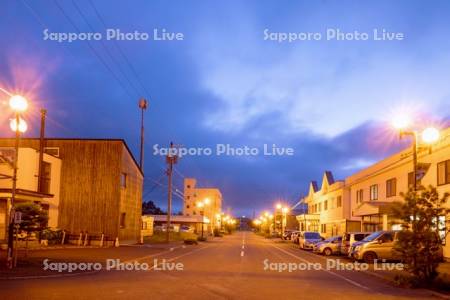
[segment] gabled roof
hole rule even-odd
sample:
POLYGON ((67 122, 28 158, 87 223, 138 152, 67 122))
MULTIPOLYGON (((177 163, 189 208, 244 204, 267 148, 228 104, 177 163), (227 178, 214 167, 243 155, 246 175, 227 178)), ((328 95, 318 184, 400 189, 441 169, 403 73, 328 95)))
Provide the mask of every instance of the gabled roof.
POLYGON ((321 190, 325 190, 331 185, 335 183, 334 177, 333 176, 331 172, 332 171, 325 171, 323 176, 322 181, 321 190))
POLYGON ((311 181, 309 187, 309 195, 316 193, 318 190, 318 186, 316 181, 311 181))

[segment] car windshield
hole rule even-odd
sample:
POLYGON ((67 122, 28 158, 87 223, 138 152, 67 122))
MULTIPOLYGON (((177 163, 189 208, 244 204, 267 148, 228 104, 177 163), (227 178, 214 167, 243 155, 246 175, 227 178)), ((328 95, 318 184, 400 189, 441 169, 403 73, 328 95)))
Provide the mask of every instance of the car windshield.
POLYGON ((371 234, 363 239, 362 241, 372 241, 376 239, 384 233, 381 232, 375 232, 371 234))
POLYGON ((318 233, 314 232, 306 232, 304 235, 306 239, 320 239, 320 235, 318 233))

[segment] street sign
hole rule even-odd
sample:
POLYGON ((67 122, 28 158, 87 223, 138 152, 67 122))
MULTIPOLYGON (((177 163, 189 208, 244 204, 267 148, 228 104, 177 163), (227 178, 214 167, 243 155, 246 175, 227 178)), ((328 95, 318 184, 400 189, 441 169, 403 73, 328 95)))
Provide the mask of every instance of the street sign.
POLYGON ((15 212, 14 217, 14 223, 16 224, 20 224, 22 221, 22 212, 15 212))

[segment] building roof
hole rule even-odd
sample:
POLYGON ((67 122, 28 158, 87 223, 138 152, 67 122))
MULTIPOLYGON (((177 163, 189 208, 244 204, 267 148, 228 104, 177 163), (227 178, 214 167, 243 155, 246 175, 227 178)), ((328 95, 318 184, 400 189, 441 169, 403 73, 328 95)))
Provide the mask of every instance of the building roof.
MULTIPOLYGON (((48 141, 97 141, 102 142, 100 141, 109 142, 122 142, 125 147, 125 148, 129 154, 141 175, 144 176, 144 175, 140 167, 135 158, 124 139, 114 138, 108 138, 110 139, 104 138, 47 138, 46 136, 45 140, 48 141)), ((39 138, 21 138, 21 140, 35 140, 39 141, 39 138)), ((14 138, 0 138, 0 140, 14 140, 14 138)))

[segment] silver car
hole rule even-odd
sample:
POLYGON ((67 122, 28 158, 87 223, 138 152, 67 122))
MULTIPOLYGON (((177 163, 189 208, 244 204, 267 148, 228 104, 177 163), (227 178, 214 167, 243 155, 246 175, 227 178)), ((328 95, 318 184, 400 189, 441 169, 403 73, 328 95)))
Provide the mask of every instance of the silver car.
POLYGON ((312 250, 315 244, 319 242, 323 241, 323 239, 318 232, 306 231, 301 231, 299 235, 299 247, 302 249, 308 249, 312 250))
POLYGON ((326 256, 329 256, 333 254, 337 255, 341 254, 342 236, 335 236, 327 239, 314 245, 313 250, 314 253, 317 253, 322 254, 326 256))

